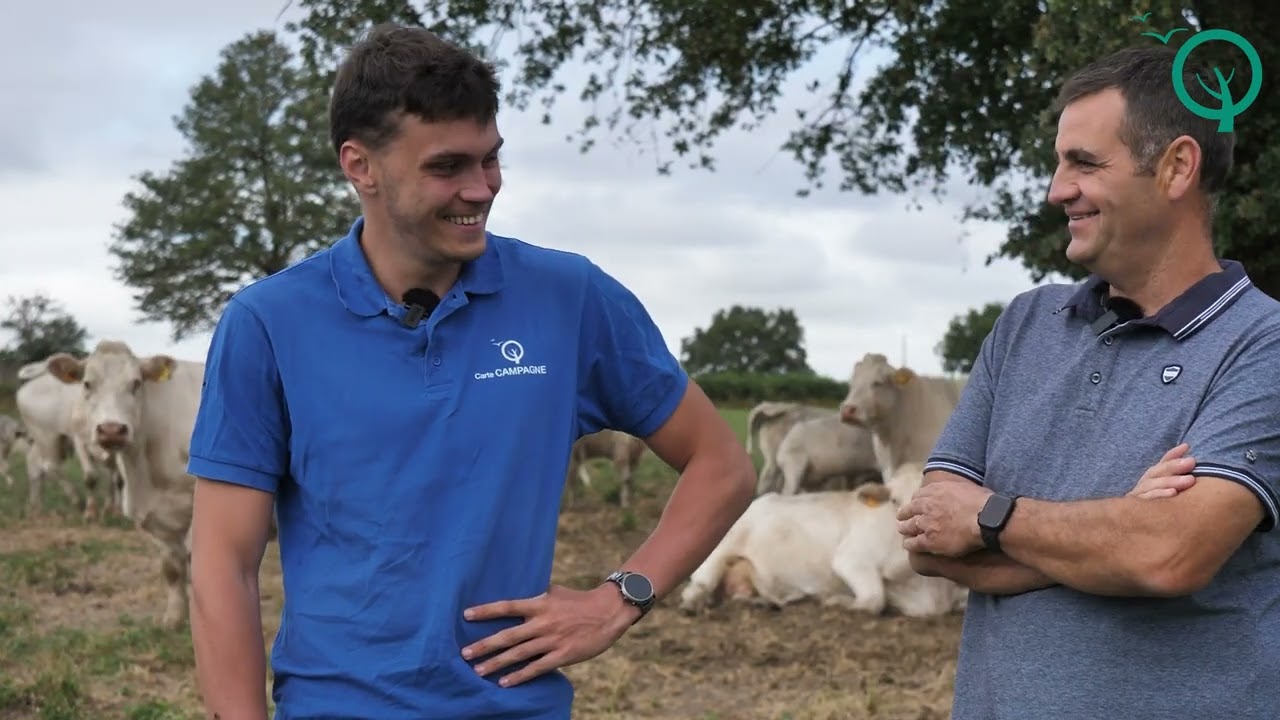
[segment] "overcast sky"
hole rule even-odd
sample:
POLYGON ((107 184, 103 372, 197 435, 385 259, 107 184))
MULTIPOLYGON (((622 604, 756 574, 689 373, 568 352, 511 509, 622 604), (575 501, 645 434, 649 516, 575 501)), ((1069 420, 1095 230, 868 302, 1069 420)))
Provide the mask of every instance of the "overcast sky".
MULTIPOLYGON (((490 231, 586 254, 634 290, 650 309, 674 352, 695 327, 705 327, 716 310, 734 304, 794 308, 804 327, 810 363, 819 373, 844 379, 860 355, 876 350, 901 363, 905 341, 907 364, 924 373, 941 371, 934 349, 952 315, 989 301, 1005 300, 1034 285, 1016 262, 1005 259, 984 267, 983 259, 1001 243, 1006 229, 998 224, 959 224, 960 199, 944 205, 927 197, 924 210, 909 209, 909 197, 867 197, 831 190, 803 199, 793 195, 803 176, 796 162, 778 149, 795 114, 787 107, 765 129, 727 136, 717 147, 718 172, 678 170, 669 177, 656 174, 652 157, 627 144, 602 141, 586 156, 563 138, 577 128, 583 112, 572 94, 556 107, 557 125, 543 126, 534 113, 503 112, 505 183, 490 218, 490 231)), ((0 272, 0 296, 48 292, 82 323, 96 340, 123 339, 139 354, 165 352, 202 361, 209 342, 206 334, 173 344, 167 324, 140 324, 132 305, 132 290, 114 278, 108 247, 114 225, 126 217, 121 201, 141 170, 164 171, 183 151, 183 140, 172 125, 194 83, 215 69, 220 49, 252 30, 273 25, 282 0, 231 0, 202 4, 73 0, 60 6, 58 22, 29 2, 10 8, 5 24, 17 28, 0 48, 0 86, 7 88, 6 112, 0 115, 0 212, 9 222, 0 272)))

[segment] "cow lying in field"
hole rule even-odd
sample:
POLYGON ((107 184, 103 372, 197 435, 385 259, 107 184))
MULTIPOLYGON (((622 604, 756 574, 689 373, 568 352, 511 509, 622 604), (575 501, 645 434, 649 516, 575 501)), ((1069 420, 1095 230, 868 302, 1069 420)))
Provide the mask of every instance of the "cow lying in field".
POLYGON ((783 495, 770 493, 757 497, 713 552, 692 575, 681 596, 680 609, 691 614, 714 604, 724 597, 777 607, 807 598, 856 611, 880 615, 887 607, 911 617, 927 617, 964 609, 969 590, 945 578, 921 576, 913 571, 896 528, 897 498, 909 498, 923 481, 922 464, 913 463, 900 467, 887 484, 866 484, 854 490, 783 495))

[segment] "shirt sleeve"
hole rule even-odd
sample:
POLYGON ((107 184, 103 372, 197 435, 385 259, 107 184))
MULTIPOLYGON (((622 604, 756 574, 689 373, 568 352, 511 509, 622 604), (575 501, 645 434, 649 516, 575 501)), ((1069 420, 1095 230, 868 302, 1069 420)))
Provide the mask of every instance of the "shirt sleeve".
POLYGON ((957 474, 981 485, 985 483, 986 457, 999 363, 997 359, 1004 356, 997 348, 1002 344, 1004 335, 1001 331, 1001 322, 1010 314, 1007 308, 998 318, 991 331, 981 345, 956 408, 950 416, 924 466, 924 471, 940 470, 957 474))
POLYGON ((642 438, 652 434, 668 419, 683 398, 689 379, 683 368, 670 351, 659 329, 637 297, 617 280, 592 263, 585 293, 579 350, 580 372, 578 405, 579 431, 584 435, 608 428, 642 438))
POLYGON ((201 400, 192 434, 188 472, 195 476, 247 486, 268 492, 275 492, 281 478, 287 475, 289 426, 280 377, 269 335, 259 317, 240 300, 233 298, 227 305, 214 332, 206 360, 201 400))
POLYGON ((1256 495, 1264 510, 1264 517, 1257 530, 1269 531, 1275 528, 1280 511, 1280 394, 1275 391, 1276 378, 1280 376, 1280 333, 1272 332, 1247 344, 1227 362, 1211 385, 1184 439, 1189 445, 1189 454, 1197 460, 1192 475, 1217 477, 1240 483, 1256 495))

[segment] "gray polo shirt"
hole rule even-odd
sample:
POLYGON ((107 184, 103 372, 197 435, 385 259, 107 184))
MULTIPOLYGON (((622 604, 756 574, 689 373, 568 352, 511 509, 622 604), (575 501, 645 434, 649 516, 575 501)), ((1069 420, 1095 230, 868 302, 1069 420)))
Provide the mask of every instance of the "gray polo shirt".
POLYGON ((1252 490, 1263 505, 1265 519, 1206 588, 1190 596, 1169 599, 1098 597, 1061 586, 1005 597, 971 593, 963 626, 953 712, 953 720, 1280 719, 1280 535, 1276 531, 1280 477, 1280 304, 1252 286, 1239 263, 1222 261, 1224 271, 1205 278, 1152 317, 1107 322, 1101 294, 1106 288, 1096 277, 1077 285, 1046 285, 1017 296, 1004 311, 982 347, 965 390, 925 468, 956 472, 1001 493, 1058 501, 1125 495, 1165 451, 1185 440, 1197 462, 1194 474, 1230 479, 1252 490))

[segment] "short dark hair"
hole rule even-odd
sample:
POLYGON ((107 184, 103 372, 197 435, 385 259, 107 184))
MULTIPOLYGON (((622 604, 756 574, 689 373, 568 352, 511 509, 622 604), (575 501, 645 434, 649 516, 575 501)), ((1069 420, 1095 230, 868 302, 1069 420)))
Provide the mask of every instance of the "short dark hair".
MULTIPOLYGON (((1053 108, 1056 115, 1069 104, 1081 98, 1113 88, 1118 90, 1125 101, 1125 115, 1120 131, 1120 139, 1129 148, 1139 172, 1152 175, 1160 156, 1176 138, 1185 135, 1195 140, 1201 149, 1200 188, 1211 198, 1223 189, 1232 166, 1235 141, 1234 132, 1218 132, 1218 121, 1200 117, 1187 108, 1177 96, 1172 80, 1175 50, 1164 45, 1121 49, 1099 59, 1079 70, 1062 85, 1053 108)), ((1205 107, 1212 107, 1216 104, 1203 88, 1196 76, 1208 79, 1214 77, 1206 68, 1188 61, 1184 64, 1182 74, 1183 83, 1190 97, 1205 107)))
POLYGON ((414 115, 425 122, 453 121, 470 118, 482 125, 494 119, 498 113, 500 84, 494 67, 460 46, 450 42, 423 28, 384 23, 374 26, 351 48, 337 70, 329 106, 330 138, 336 153, 348 139, 356 139, 377 150, 395 138, 402 114, 414 115))

